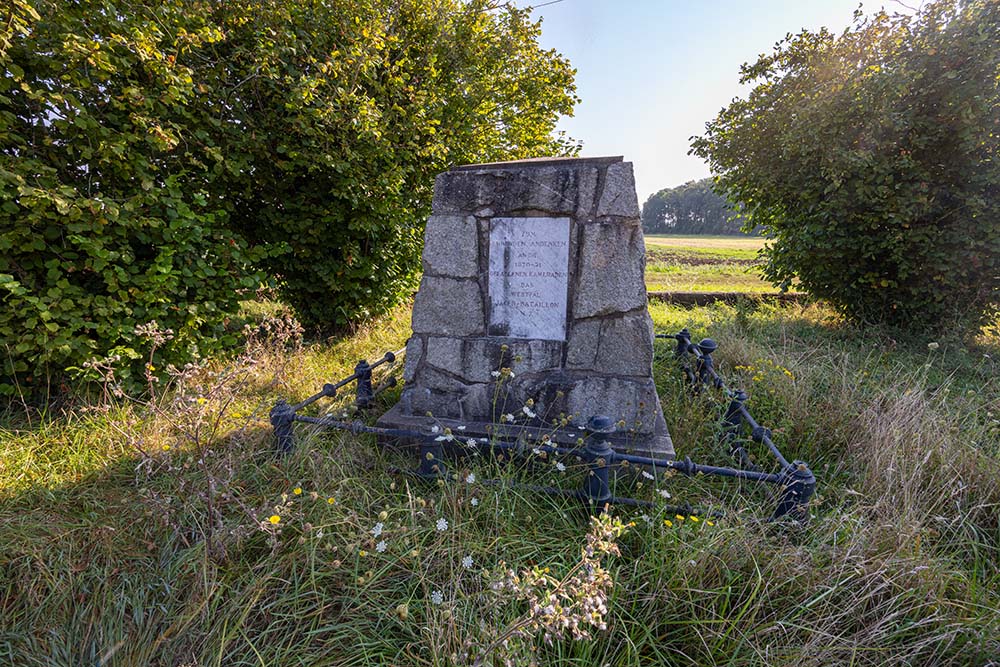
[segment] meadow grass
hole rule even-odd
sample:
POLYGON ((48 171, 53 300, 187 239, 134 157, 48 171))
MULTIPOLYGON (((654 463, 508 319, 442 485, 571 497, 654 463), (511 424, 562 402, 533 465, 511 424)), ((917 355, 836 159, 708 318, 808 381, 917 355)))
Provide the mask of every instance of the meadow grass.
MULTIPOLYGON (((649 308, 658 332, 690 331, 719 340, 718 366, 734 385, 748 389, 753 414, 771 429, 787 457, 808 460, 821 483, 806 528, 765 521, 775 505, 774 489, 701 477, 648 479, 638 469, 619 470, 615 492, 655 501, 656 509, 613 508, 627 530, 617 541, 621 554, 600 559, 612 582, 606 611, 587 639, 545 642, 543 630, 525 631, 528 609, 551 593, 565 594, 563 616, 576 614, 569 594, 589 529, 588 510, 569 499, 486 482, 491 479, 579 487, 587 471, 579 462, 534 456, 511 462, 478 455, 448 463, 456 481, 437 486, 389 470, 415 468, 413 455, 380 450, 371 438, 301 428, 293 455, 275 458, 266 412, 278 398, 300 399, 350 372, 356 361, 401 348, 410 330, 407 308, 342 337, 307 343, 281 305, 253 306, 262 319, 240 353, 179 374, 149 397, 133 400, 109 392, 38 415, 13 402, 0 421, 0 654, 1 665, 447 665, 458 664, 627 665, 986 665, 1000 656, 1000 339, 988 331, 975 342, 895 340, 882 331, 855 329, 821 306, 779 308, 749 303, 687 310, 655 303, 649 308), (667 509, 674 502, 723 512, 721 519, 667 509), (526 583, 543 574, 553 580, 534 590, 526 583)), ((657 342, 654 371, 677 453, 705 463, 729 463, 718 438, 724 399, 711 395, 691 396, 679 379, 668 342, 657 342)), ((344 399, 313 414, 349 409, 344 399)), ((763 465, 767 457, 747 443, 763 465)))
POLYGON ((760 294, 777 292, 776 288, 764 280, 761 274, 758 252, 764 245, 764 239, 757 237, 719 236, 685 236, 658 235, 645 237, 647 250, 646 279, 647 289, 651 291, 686 292, 740 292, 760 294))

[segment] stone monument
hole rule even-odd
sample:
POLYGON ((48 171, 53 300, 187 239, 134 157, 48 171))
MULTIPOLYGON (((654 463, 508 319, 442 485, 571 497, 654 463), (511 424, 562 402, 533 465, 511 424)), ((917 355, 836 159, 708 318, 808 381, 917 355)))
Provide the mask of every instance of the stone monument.
POLYGON ((588 418, 602 414, 617 420, 618 428, 610 438, 615 449, 666 458, 675 455, 652 377, 653 334, 644 281, 645 250, 631 164, 618 157, 540 159, 457 167, 436 177, 432 214, 426 226, 422 281, 412 309, 412 336, 406 346, 403 389, 399 403, 379 420, 379 427, 427 430, 437 424, 468 437, 548 437, 557 442, 575 442, 588 418))

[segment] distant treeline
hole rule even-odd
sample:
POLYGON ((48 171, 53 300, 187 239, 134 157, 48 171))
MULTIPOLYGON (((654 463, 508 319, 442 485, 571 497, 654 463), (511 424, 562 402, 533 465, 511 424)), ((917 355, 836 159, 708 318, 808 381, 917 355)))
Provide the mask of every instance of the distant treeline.
POLYGON ((642 215, 642 225, 645 233, 656 234, 681 234, 734 235, 740 234, 741 218, 728 201, 713 191, 711 177, 689 182, 677 187, 664 189, 650 196, 643 206, 642 215))

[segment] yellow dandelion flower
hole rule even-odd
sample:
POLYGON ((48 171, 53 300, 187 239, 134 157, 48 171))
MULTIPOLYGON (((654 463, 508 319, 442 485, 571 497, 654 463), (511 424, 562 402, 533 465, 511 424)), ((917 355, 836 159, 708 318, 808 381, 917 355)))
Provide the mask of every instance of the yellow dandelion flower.
POLYGON ((679 514, 675 515, 675 519, 676 519, 679 521, 683 521, 685 517, 682 515, 679 514))
POLYGON ((363 550, 359 550, 359 556, 362 557, 366 557, 367 555, 367 551, 362 549, 363 550))
POLYGON ((668 519, 665 519, 664 521, 664 525, 669 528, 673 526, 673 522, 668 519))
POLYGON ((693 515, 689 516, 689 518, 692 522, 697 522, 701 520, 696 516, 693 515))
POLYGON ((706 520, 706 524, 709 526, 713 526, 716 524, 710 520, 706 520))
POLYGON ((328 497, 327 502, 329 505, 333 505, 336 502, 334 497, 328 497))
POLYGON ((196 401, 198 405, 203 405, 207 403, 207 399, 203 397, 198 397, 196 401))
POLYGON ((301 487, 295 487, 293 490, 294 495, 301 495, 302 493, 303 492, 301 487))
POLYGON ((163 444, 165 445, 162 445, 162 450, 165 451, 169 451, 171 448, 171 446, 167 444, 163 444))
POLYGON ((280 522, 281 518, 280 516, 275 514, 276 515, 271 515, 268 520, 271 524, 276 525, 280 522))

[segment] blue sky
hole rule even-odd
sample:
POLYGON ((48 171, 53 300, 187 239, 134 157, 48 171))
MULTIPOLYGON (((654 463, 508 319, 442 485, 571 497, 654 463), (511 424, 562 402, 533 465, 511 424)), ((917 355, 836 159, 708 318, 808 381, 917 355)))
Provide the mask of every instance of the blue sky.
MULTIPOLYGON (((574 117, 561 120, 559 127, 584 143, 583 156, 620 155, 633 162, 640 204, 653 192, 709 175, 708 167, 699 159, 688 155, 689 137, 702 133, 705 123, 735 96, 745 94, 738 83, 740 65, 769 50, 788 33, 825 26, 838 33, 850 24, 859 0, 763 0, 751 2, 732 0, 682 2, 677 0, 563 0, 555 4, 535 8, 534 14, 543 18, 541 43, 566 55, 577 70, 578 103, 574 117)), ((881 9, 882 3, 866 3, 862 9, 867 14, 881 9)), ((902 6, 890 1, 885 4, 888 11, 906 11, 902 6)), ((539 5, 549 0, 519 1, 519 6, 539 5)))

